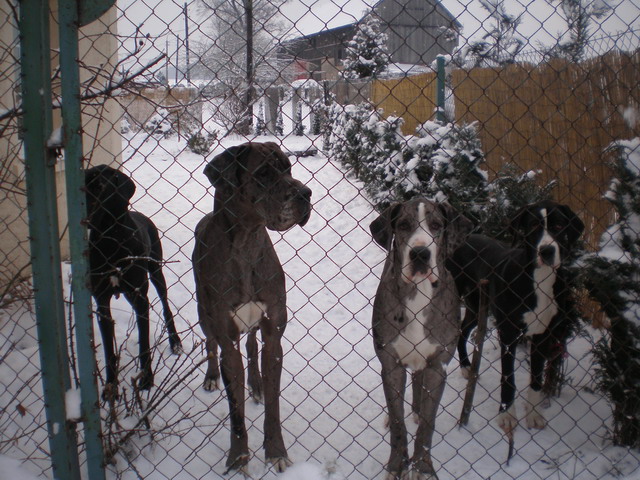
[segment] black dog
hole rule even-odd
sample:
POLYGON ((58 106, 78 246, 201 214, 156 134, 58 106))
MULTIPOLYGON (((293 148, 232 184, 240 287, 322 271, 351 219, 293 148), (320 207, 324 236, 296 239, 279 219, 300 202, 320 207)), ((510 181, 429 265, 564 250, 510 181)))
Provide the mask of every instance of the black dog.
POLYGON ((543 399, 542 388, 545 362, 551 360, 558 345, 564 345, 571 321, 567 313, 573 306, 566 271, 562 265, 584 229, 583 223, 569 207, 549 201, 545 201, 523 207, 510 225, 515 239, 513 248, 482 235, 471 235, 462 247, 457 250, 448 266, 454 275, 459 293, 465 297, 466 312, 458 345, 458 351, 464 377, 468 377, 470 363, 467 355, 466 344, 471 331, 477 325, 480 297, 478 282, 483 279, 489 280, 489 308, 495 319, 501 348, 502 369, 499 426, 509 435, 516 426, 514 364, 516 346, 523 335, 530 338, 531 376, 526 420, 529 428, 544 428, 545 419, 538 410, 543 399))
POLYGON ((97 304, 98 318, 106 360, 106 376, 105 395, 117 394, 117 358, 115 352, 114 322, 110 310, 111 297, 123 293, 136 313, 139 337, 139 354, 141 373, 139 387, 148 390, 154 382, 149 341, 149 301, 147 295, 150 278, 157 291, 163 307, 165 324, 168 331, 171 350, 174 354, 180 353, 182 349, 180 340, 175 328, 173 316, 168 303, 166 282, 161 269, 162 249, 157 228, 149 218, 140 213, 129 210, 129 202, 135 191, 135 184, 127 175, 104 164, 88 169, 85 174, 89 234, 89 288, 97 304))

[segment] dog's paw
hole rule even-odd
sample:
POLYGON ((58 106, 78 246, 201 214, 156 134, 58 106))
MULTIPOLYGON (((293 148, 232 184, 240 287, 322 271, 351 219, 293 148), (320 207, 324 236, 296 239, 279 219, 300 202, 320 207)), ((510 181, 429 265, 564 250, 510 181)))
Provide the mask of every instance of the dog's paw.
POLYGON ((138 388, 142 390, 150 390, 154 385, 154 374, 150 371, 142 371, 134 380, 137 384, 138 388))
POLYGON ((471 368, 469 367, 460 367, 460 372, 462 376, 465 380, 469 380, 471 377, 471 368))
POLYGON ((497 420, 498 426, 508 435, 512 434, 518 424, 515 405, 513 405, 506 410, 500 413, 497 420))
POLYGON ((542 415, 534 408, 527 412, 526 419, 527 427, 530 429, 544 429, 546 425, 546 421, 543 415, 542 415))
POLYGON ((285 471, 289 467, 293 464, 287 457, 274 457, 272 458, 267 458, 267 462, 271 464, 274 468, 276 472, 281 473, 285 471))
POLYGON ((438 480, 437 474, 433 473, 427 473, 416 471, 411 471, 403 475, 402 479, 413 480, 438 480))
POLYGON ((110 382, 105 384, 102 394, 102 398, 104 402, 112 403, 119 400, 120 396, 119 395, 119 388, 117 382, 110 382))
POLYGON ((402 473, 403 472, 387 472, 387 476, 386 474, 385 480, 401 480, 406 477, 406 472, 402 473))
POLYGON ((263 404, 264 401, 263 396, 261 391, 253 389, 249 391, 249 394, 253 401, 257 404, 263 404))
POLYGON ((243 476, 247 477, 249 473, 248 471, 249 455, 248 453, 246 454, 239 455, 234 458, 229 457, 226 464, 227 470, 223 473, 226 475, 233 471, 239 471, 243 476))
POLYGON ((184 350, 182 345, 181 342, 178 341, 178 342, 170 346, 170 350, 173 355, 180 355, 184 353, 184 350))
POLYGON ((529 387, 528 400, 526 407, 526 423, 528 428, 543 429, 546 425, 546 421, 543 415, 538 410, 544 406, 547 399, 541 391, 536 391, 530 388, 529 387))
POLYGON ((205 377, 205 379, 203 385, 204 390, 208 392, 212 392, 218 390, 219 386, 218 379, 216 378, 205 377))

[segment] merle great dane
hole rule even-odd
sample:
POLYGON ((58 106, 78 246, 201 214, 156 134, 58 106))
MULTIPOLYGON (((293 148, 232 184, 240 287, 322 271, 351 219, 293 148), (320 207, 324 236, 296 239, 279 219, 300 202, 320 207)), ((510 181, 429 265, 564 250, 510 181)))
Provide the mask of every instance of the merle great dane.
POLYGON ((414 199, 404 203, 391 205, 371 224, 370 229, 375 241, 388 252, 373 308, 373 333, 375 350, 382 366, 382 380, 389 416, 391 454, 386 468, 390 479, 409 478, 421 480, 437 478, 431 459, 431 448, 436 416, 446 379, 446 366, 452 358, 460 329, 460 299, 451 274, 445 267, 446 260, 462 243, 472 227, 471 222, 447 204, 434 202, 424 199, 414 199), (404 397, 407 367, 412 370, 413 412, 418 424, 413 457, 408 457, 407 431, 404 419, 404 397))
POLYGON ((265 407, 264 444, 266 458, 280 472, 290 464, 282 436, 279 409, 280 385, 283 357, 281 341, 287 322, 285 276, 266 229, 284 231, 296 225, 305 225, 311 213, 311 190, 292 177, 290 161, 276 143, 247 143, 230 148, 213 159, 205 168, 204 173, 215 188, 214 209, 198 223, 195 232, 195 246, 192 258, 196 285, 199 322, 205 335, 209 361, 204 383, 205 390, 216 390, 220 374, 217 353, 221 349, 220 367, 230 409, 231 445, 226 465, 229 470, 245 468, 249 460, 248 442, 244 416, 244 370, 239 345, 241 333, 249 333, 247 344, 249 363, 248 382, 253 393, 263 390, 265 407), (262 379, 255 363, 257 348, 254 335, 258 328, 262 334, 262 379))
POLYGON ((89 231, 89 288, 97 304, 98 321, 102 337, 106 360, 106 381, 103 397, 117 396, 117 356, 115 352, 115 330, 110 308, 111 298, 122 293, 135 310, 139 336, 139 356, 141 372, 138 385, 143 389, 150 389, 154 382, 149 341, 149 305, 148 294, 149 278, 155 287, 162 304, 165 324, 172 353, 177 354, 182 351, 181 342, 175 327, 173 316, 168 302, 166 281, 162 272, 162 248, 157 227, 149 218, 142 214, 129 209, 129 203, 136 190, 134 182, 125 173, 106 165, 99 165, 85 171, 85 183, 89 231))
POLYGON ((542 391, 545 363, 561 355, 571 329, 569 312, 573 305, 571 290, 563 263, 584 229, 584 224, 568 206, 549 201, 543 201, 523 207, 515 216, 510 227, 515 241, 512 247, 483 235, 470 235, 465 244, 456 251, 449 265, 454 274, 459 291, 465 298, 466 312, 459 341, 458 349, 463 375, 468 377, 469 362, 466 346, 470 333, 477 323, 480 298, 478 286, 480 279, 489 280, 489 308, 495 319, 500 343, 502 369, 500 410, 498 424, 510 438, 518 422, 514 401, 516 389, 514 371, 516 348, 522 336, 530 337, 530 356, 531 376, 528 394, 526 421, 528 428, 544 428, 545 420, 540 410, 543 395, 542 391))

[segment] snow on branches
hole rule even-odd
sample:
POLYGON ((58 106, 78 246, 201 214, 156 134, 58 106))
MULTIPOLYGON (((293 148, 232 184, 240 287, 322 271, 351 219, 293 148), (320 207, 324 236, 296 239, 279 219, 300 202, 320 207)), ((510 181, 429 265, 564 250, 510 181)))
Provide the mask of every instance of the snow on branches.
POLYGON ((617 221, 606 230, 601 237, 600 250, 595 254, 588 254, 583 257, 581 274, 583 282, 592 297, 599 302, 611 322, 609 333, 596 347, 594 351, 598 364, 597 375, 599 387, 610 397, 614 409, 613 436, 616 444, 640 448, 640 404, 637 400, 640 396, 640 137, 632 140, 615 142, 609 150, 615 152, 615 159, 611 166, 615 175, 605 196, 613 205, 617 214, 617 221))
POLYGON ((382 118, 379 111, 372 111, 368 104, 342 106, 334 103, 330 114, 331 128, 328 156, 336 160, 348 171, 363 182, 367 193, 380 210, 394 201, 403 201, 418 196, 425 196, 440 201, 447 201, 479 221, 480 205, 486 201, 488 191, 486 171, 480 169, 484 156, 474 125, 443 124, 429 121, 417 128, 414 136, 404 136, 401 131, 403 120, 397 117, 382 118))
POLYGON ((365 17, 363 22, 359 24, 356 33, 353 38, 348 44, 345 56, 343 73, 345 78, 356 79, 371 77, 375 78, 388 67, 391 60, 387 48, 387 35, 383 32, 380 19, 372 12, 365 17))

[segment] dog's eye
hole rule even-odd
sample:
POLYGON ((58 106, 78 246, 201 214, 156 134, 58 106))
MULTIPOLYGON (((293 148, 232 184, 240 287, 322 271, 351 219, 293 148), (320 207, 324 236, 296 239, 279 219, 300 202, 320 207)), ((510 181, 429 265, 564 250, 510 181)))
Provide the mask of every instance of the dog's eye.
POLYGON ((437 221, 433 221, 429 223, 429 229, 433 232, 439 232, 443 227, 442 223, 441 223, 437 221))
POLYGON ((264 166, 260 168, 255 172, 255 176, 260 179, 264 179, 268 177, 270 173, 270 170, 268 166, 264 166))
POLYGON ((408 231, 411 229, 411 225, 409 221, 405 220, 401 220, 403 221, 399 221, 396 225, 396 228, 401 231, 408 231))

